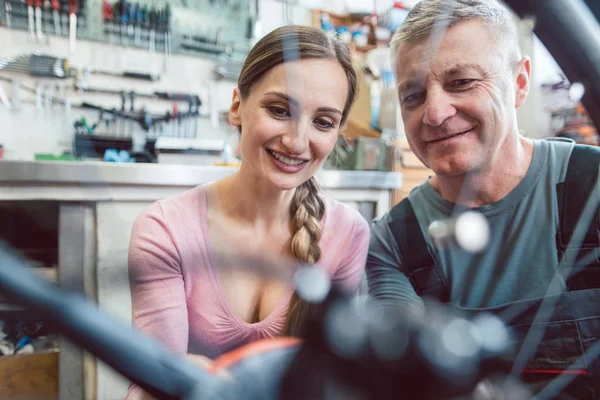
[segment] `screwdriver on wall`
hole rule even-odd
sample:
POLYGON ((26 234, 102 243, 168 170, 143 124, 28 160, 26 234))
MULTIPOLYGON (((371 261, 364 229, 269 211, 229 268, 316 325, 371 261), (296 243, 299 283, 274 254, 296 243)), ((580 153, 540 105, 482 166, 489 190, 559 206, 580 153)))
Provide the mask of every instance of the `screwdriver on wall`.
POLYGON ((42 31, 42 13, 41 0, 35 0, 34 4, 35 6, 35 11, 36 31, 36 35, 37 39, 39 42, 43 42, 44 37, 42 31))
POLYGON ((41 16, 42 18, 41 12, 42 14, 41 5, 41 0, 34 0, 35 23, 36 37, 36 38, 40 43, 43 39, 42 30, 42 21, 41 16))
POLYGON ((133 3, 128 3, 126 8, 128 15, 128 21, 127 32, 128 36, 132 39, 131 41, 135 40, 134 39, 134 32, 135 12, 135 8, 133 3))
POLYGON ((148 15, 150 28, 149 45, 149 49, 153 54, 155 51, 155 46, 156 40, 155 38, 158 16, 156 9, 153 6, 149 11, 149 17, 148 15))
POLYGON ((108 1, 104 0, 102 6, 103 20, 106 28, 105 28, 108 35, 109 43, 114 44, 114 23, 115 17, 113 11, 113 6, 108 1))
MULTIPOLYGON (((119 4, 120 4, 121 26, 121 44, 123 44, 124 43, 127 36, 127 25, 129 21, 128 5, 127 5, 126 1, 122 0, 119 4)), ((128 39, 126 43, 127 45, 128 43, 128 39)))
POLYGON ((135 16, 135 45, 140 47, 141 43, 142 24, 143 20, 143 11, 142 7, 138 4, 136 3, 134 8, 135 16))
POLYGON ((53 15, 55 34, 59 36, 61 34, 60 17, 59 13, 60 5, 58 0, 51 0, 51 7, 53 10, 53 15))
MULTIPOLYGON (((130 91, 129 93, 130 107, 129 111, 131 112, 131 115, 135 115, 135 97, 136 95, 134 91, 130 91)), ((128 129, 128 136, 132 136, 136 127, 136 122, 131 120, 129 120, 128 129)))
POLYGON ((69 4, 68 0, 60 0, 61 23, 61 27, 62 35, 68 36, 69 34, 69 4))
POLYGON ((141 32, 143 37, 148 37, 149 33, 149 27, 150 23, 149 16, 149 9, 147 5, 143 5, 142 7, 141 5, 141 32))
POLYGON ((35 39, 35 28, 34 17, 33 0, 27 0, 26 5, 27 3, 28 17, 29 41, 34 43, 35 39))
POLYGON ((159 16, 159 20, 162 20, 162 27, 164 35, 164 46, 165 52, 164 67, 164 71, 167 72, 168 68, 169 61, 169 57, 171 53, 171 42, 170 27, 170 23, 171 11, 168 3, 159 15, 163 15, 161 19, 159 16))
POLYGON ((5 7, 6 23, 6 27, 10 29, 11 27, 11 7, 10 0, 5 0, 5 7))
POLYGON ((119 43, 123 45, 123 40, 122 35, 120 35, 121 28, 120 26, 121 20, 120 5, 118 2, 113 4, 113 24, 114 28, 113 32, 115 32, 115 36, 119 38, 119 43))
POLYGON ((77 18, 77 0, 69 0, 69 50, 71 55, 75 52, 76 42, 77 18))

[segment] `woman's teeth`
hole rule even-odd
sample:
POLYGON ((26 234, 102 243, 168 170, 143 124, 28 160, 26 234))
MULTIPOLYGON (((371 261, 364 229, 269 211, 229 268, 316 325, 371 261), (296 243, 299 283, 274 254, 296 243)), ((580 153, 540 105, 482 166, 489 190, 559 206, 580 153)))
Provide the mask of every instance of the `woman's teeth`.
POLYGON ((267 151, 275 158, 279 161, 287 165, 292 166, 297 166, 302 164, 306 162, 305 160, 292 159, 270 150, 267 151))

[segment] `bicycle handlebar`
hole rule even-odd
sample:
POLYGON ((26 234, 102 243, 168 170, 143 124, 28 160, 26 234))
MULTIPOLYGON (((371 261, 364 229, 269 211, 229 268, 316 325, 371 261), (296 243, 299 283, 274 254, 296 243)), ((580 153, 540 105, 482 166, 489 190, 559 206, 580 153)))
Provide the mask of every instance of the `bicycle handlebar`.
MULTIPOLYGON (((63 290, 45 281, 23 266, 29 263, 0 241, 0 287, 7 297, 29 308, 39 311, 42 316, 53 321, 60 333, 76 344, 84 348, 156 397, 189 399, 222 398, 219 394, 224 392, 222 380, 164 349, 162 345, 152 339, 109 318, 87 299, 81 295, 63 290)), ((232 392, 230 386, 226 392, 232 392)))

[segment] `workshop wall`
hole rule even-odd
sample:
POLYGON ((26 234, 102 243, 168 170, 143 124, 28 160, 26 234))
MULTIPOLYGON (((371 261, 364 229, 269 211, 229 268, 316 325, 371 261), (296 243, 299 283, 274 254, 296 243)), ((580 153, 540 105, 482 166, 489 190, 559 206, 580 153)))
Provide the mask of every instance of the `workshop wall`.
MULTIPOLYGON (((60 57, 67 57, 71 65, 82 69, 89 66, 114 71, 134 71, 148 73, 161 73, 161 79, 155 82, 148 82, 111 76, 91 75, 87 80, 90 86, 99 88, 145 92, 162 91, 197 93, 203 102, 199 112, 207 118, 199 126, 199 137, 221 137, 223 133, 212 129, 208 121, 209 103, 209 83, 215 82, 213 72, 215 62, 208 59, 175 54, 169 58, 167 74, 163 74, 164 54, 160 53, 153 54, 139 49, 118 47, 104 43, 78 40, 75 53, 69 57, 68 38, 49 36, 46 44, 29 43, 27 32, 0 28, 0 58, 38 51, 60 57)), ((55 93, 57 85, 73 104, 70 114, 59 104, 48 105, 42 102, 41 107, 36 107, 35 95, 20 91, 21 105, 20 109, 8 109, 0 103, 0 142, 5 148, 5 158, 31 160, 36 152, 59 153, 70 150, 73 121, 85 115, 92 119, 97 115, 75 107, 79 103, 86 101, 112 108, 120 106, 120 97, 112 95, 79 93, 73 89, 73 79, 34 78, 30 76, 0 71, 0 76, 21 79, 22 84, 34 88, 39 83, 44 89, 48 84, 55 93)), ((235 81, 216 81, 217 106, 220 111, 227 111, 235 81)), ((161 113, 171 110, 171 102, 137 99, 136 108, 147 106, 150 111, 161 113)), ((6 92, 8 99, 12 98, 11 84, 0 81, 0 87, 6 92)))

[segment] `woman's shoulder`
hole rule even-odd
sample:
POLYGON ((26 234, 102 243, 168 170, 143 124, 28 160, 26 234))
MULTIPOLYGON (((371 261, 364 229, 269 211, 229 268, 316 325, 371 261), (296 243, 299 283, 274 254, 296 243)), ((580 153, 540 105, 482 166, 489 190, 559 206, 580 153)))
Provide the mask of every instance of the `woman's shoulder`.
POLYGON ((132 228, 130 242, 130 255, 134 257, 140 254, 147 258, 143 253, 150 249, 153 253, 157 251, 167 254, 169 258, 175 260, 181 265, 185 264, 185 260, 190 259, 191 249, 195 249, 194 241, 204 241, 206 231, 204 199, 205 187, 194 187, 174 196, 155 201, 146 207, 136 218, 132 228))
POLYGON ((349 205, 328 196, 323 196, 325 204, 325 212, 324 225, 330 229, 334 229, 338 234, 342 234, 346 233, 351 235, 362 234, 368 234, 369 230, 369 226, 368 222, 359 211, 349 205))
POLYGON ((137 217, 135 221, 135 225, 144 225, 158 223, 166 227, 170 230, 176 229, 181 225, 186 226, 189 228, 198 224, 190 224, 190 221, 200 221, 205 215, 206 203, 205 194, 206 186, 198 186, 187 190, 176 195, 155 201, 148 205, 137 217))
POLYGON ((176 195, 154 201, 152 204, 147 207, 146 211, 151 212, 160 209, 166 218, 172 215, 185 215, 202 213, 205 208, 206 200, 205 196, 206 190, 206 186, 200 185, 184 191, 176 195))

